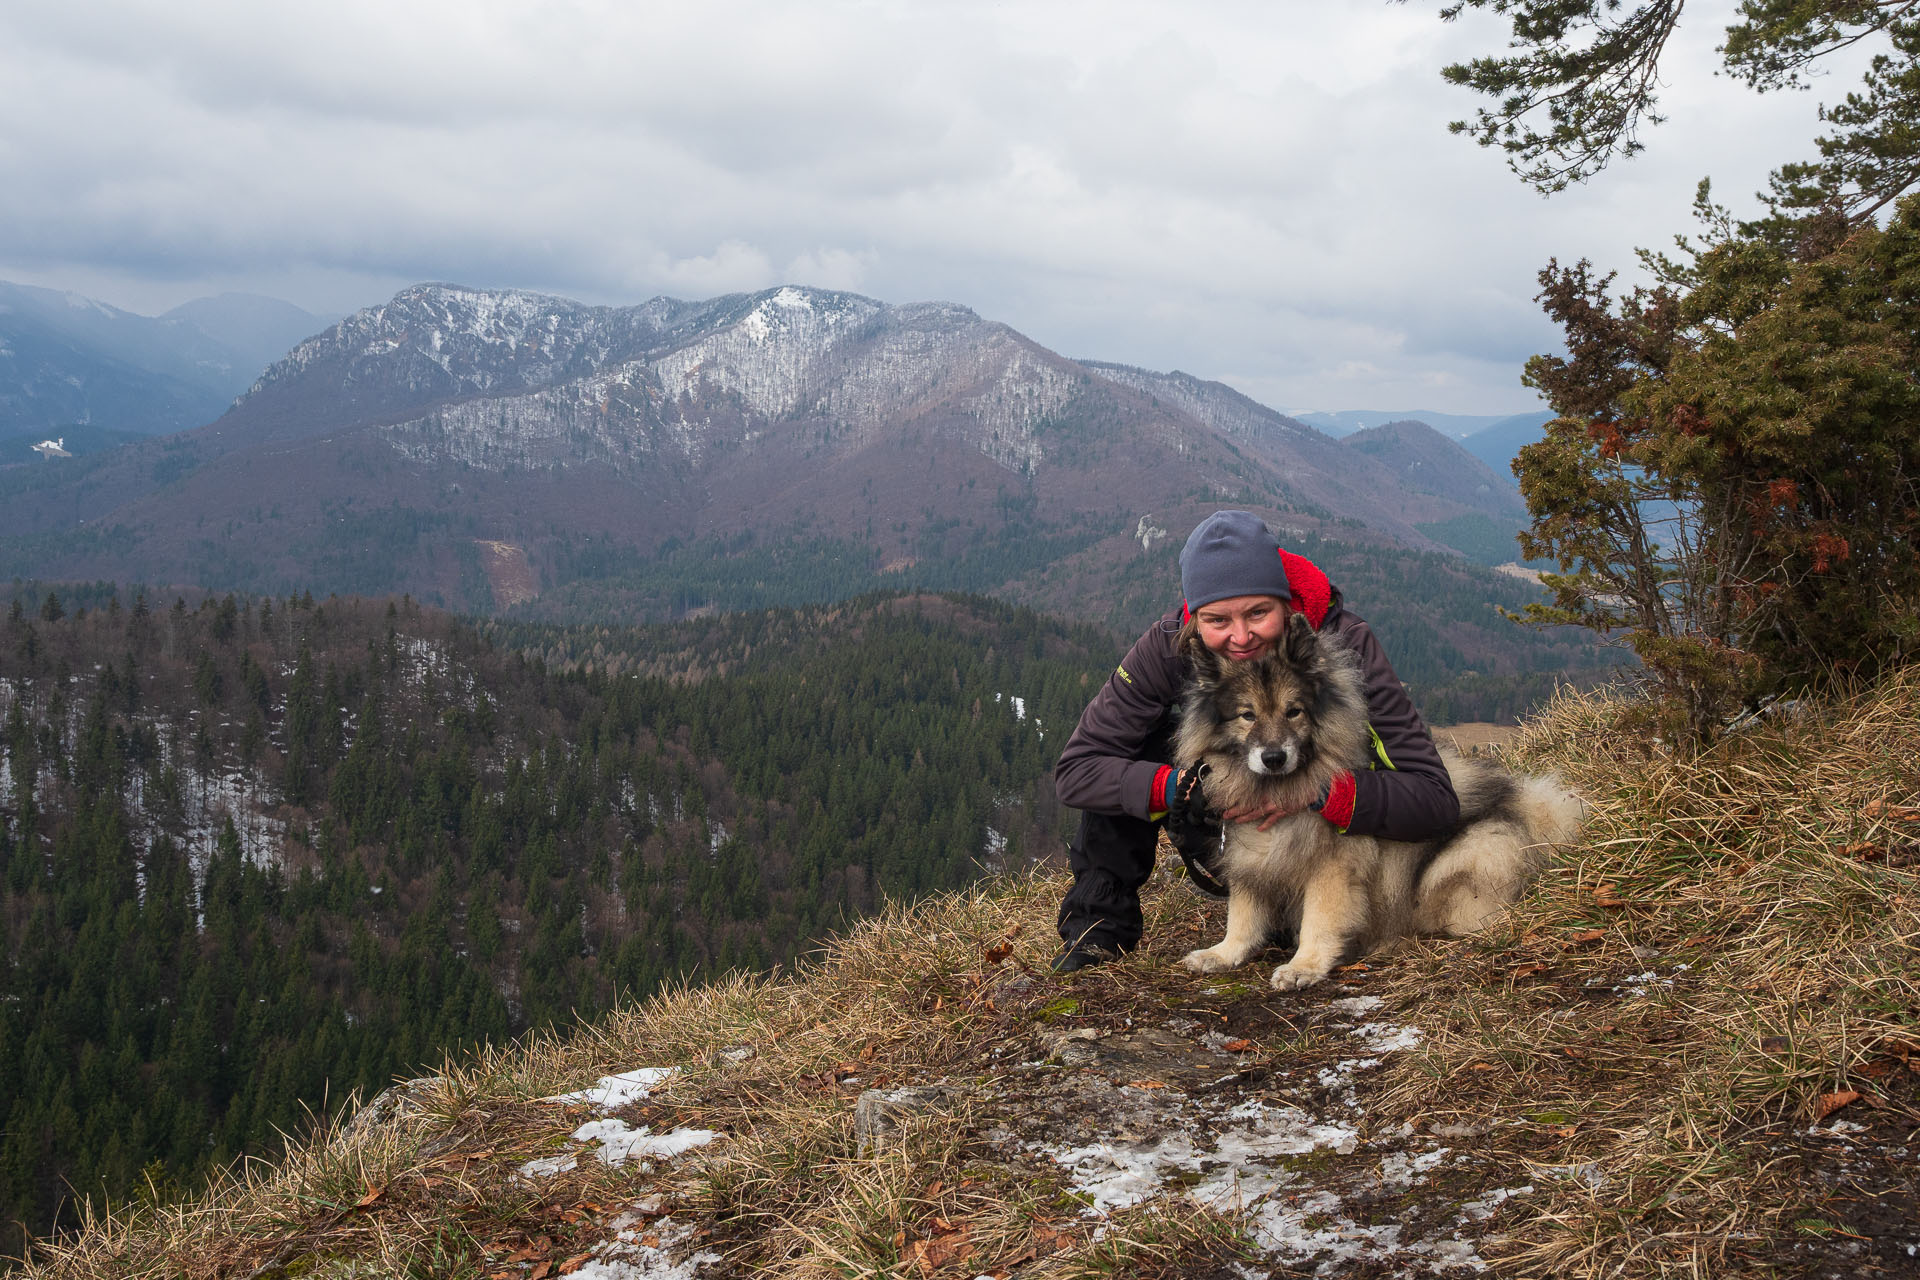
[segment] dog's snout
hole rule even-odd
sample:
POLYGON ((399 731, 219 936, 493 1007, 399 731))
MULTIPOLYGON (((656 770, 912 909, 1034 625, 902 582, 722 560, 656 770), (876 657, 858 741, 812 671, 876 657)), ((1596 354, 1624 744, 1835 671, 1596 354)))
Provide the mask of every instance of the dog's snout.
POLYGON ((1276 746, 1264 748, 1261 752, 1261 762, 1267 772, 1275 774, 1284 774, 1290 770, 1292 752, 1284 747, 1276 746))

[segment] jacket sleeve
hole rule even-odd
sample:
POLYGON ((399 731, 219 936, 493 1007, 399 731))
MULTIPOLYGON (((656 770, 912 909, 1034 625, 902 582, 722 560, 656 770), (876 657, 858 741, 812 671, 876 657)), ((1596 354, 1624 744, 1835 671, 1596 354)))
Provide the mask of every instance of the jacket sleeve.
POLYGON ((1062 803, 1084 811, 1147 818, 1153 781, 1164 762, 1140 758, 1145 742, 1179 698, 1179 663, 1173 649, 1173 635, 1164 629, 1164 620, 1148 629, 1088 704, 1060 756, 1055 769, 1056 794, 1062 803))
POLYGON ((1376 767, 1355 772, 1353 810, 1346 832, 1409 841, 1432 839, 1448 833, 1458 825, 1460 804, 1429 732, 1393 670, 1379 642, 1364 621, 1350 615, 1339 630, 1361 661, 1370 723, 1375 736, 1376 767))

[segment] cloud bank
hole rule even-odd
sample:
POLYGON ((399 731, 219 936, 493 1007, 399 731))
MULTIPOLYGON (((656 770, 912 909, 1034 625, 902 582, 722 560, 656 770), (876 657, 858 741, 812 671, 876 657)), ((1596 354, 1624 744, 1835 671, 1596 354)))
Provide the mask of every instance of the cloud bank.
POLYGON ((253 289, 323 312, 353 310, 418 279, 535 288, 599 302, 701 296, 791 282, 861 291, 894 302, 945 297, 1069 353, 1220 377, 1278 408, 1410 407, 1491 413, 1532 407, 1518 365, 1555 338, 1532 302, 1534 274, 1551 255, 1630 267, 1632 247, 1669 242, 1702 175, 1731 196, 1755 189, 1773 164, 1806 153, 1815 104, 1802 94, 1758 99, 1710 75, 1719 22, 1708 12, 1669 62, 1668 126, 1652 134, 1650 155, 1551 202, 1522 189, 1495 157, 1444 130, 1474 104, 1438 79, 1441 64, 1499 47, 1493 23, 1440 24, 1431 5, 1363 0, 1310 4, 1061 0, 993 7, 967 0, 720 0, 702 5, 331 0, 305 4, 14 1, 0 19, 0 277, 71 288, 148 312, 218 289, 253 289))

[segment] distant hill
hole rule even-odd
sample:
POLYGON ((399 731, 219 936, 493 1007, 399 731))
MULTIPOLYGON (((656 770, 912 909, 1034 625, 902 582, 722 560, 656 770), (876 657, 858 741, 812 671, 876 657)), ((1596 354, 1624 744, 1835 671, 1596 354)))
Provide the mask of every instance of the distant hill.
POLYGON ((0 438, 39 432, 54 436, 74 426, 151 435, 200 427, 222 414, 272 360, 283 354, 300 338, 324 326, 324 321, 276 300, 234 295, 188 303, 160 318, 141 316, 76 294, 0 282, 0 438))
POLYGON ((1302 412, 1293 419, 1334 436, 1344 438, 1393 423, 1411 421, 1422 423, 1454 441, 1502 478, 1511 476, 1511 464, 1519 449, 1544 437, 1544 426, 1556 415, 1544 409, 1515 415, 1460 415, 1421 410, 1397 411, 1348 410, 1333 412, 1302 412))
POLYGON ((281 300, 258 295, 230 292, 186 302, 161 315, 160 320, 190 325, 236 355, 235 369, 247 372, 248 383, 304 340, 324 330, 333 321, 281 300))
POLYGON ((1545 438, 1545 425, 1555 417, 1550 411, 1540 411, 1504 418, 1464 438, 1461 445, 1492 469, 1503 475, 1511 476, 1511 465, 1520 448, 1545 438))
POLYGON ((1495 471, 1457 442, 1422 421, 1398 421, 1354 432, 1341 440, 1341 447, 1364 454, 1400 469, 1401 483, 1409 488, 1450 499, 1489 515, 1519 518, 1526 512, 1511 474, 1495 471))
POLYGON ((1456 440, 1462 440, 1519 415, 1483 415, 1453 414, 1416 409, 1395 411, 1357 410, 1301 412, 1295 415, 1300 421, 1334 436, 1343 437, 1357 431, 1401 421, 1419 421, 1456 440))

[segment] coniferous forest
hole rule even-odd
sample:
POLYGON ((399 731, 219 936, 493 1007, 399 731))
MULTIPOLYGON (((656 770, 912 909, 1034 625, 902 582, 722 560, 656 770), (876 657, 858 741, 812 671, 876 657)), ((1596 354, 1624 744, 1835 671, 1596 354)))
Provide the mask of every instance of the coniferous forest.
POLYGON ((107 589, 18 597, 0 632, 0 1213, 0 1252, 18 1252, 21 1226, 36 1233, 75 1222, 79 1197, 164 1195, 343 1106, 464 1047, 600 1011, 680 978, 784 961, 887 897, 914 897, 1056 849, 1067 816, 1053 804, 1048 775, 1055 752, 1115 655, 1112 638, 979 598, 881 595, 833 606, 709 618, 649 631, 476 627, 408 601, 297 598, 125 600, 107 589))

